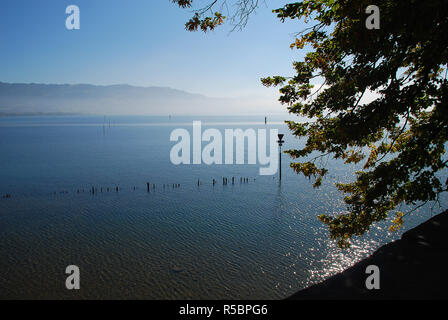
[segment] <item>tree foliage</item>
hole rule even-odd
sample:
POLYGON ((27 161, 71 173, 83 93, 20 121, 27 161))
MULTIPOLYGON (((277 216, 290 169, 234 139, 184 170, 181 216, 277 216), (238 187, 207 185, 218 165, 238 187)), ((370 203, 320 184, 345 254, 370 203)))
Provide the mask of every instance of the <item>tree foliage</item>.
MULTIPOLYGON (((234 29, 242 29, 247 23, 250 15, 255 12, 255 11, 262 1, 258 0, 237 0, 228 2, 227 0, 212 0, 207 5, 194 9, 194 16, 185 24, 187 31, 194 31, 201 30, 205 32, 213 29, 222 24, 227 17, 222 14, 223 10, 227 12, 231 15, 229 20, 234 25, 234 29)), ((183 8, 193 8, 193 0, 170 0, 183 8)))
MULTIPOLYGON (((386 219, 394 211, 396 216, 390 230, 396 230, 403 222, 404 213, 398 210, 403 203, 415 208, 429 201, 438 201, 439 195, 448 190, 448 179, 443 181, 440 174, 448 165, 445 155, 445 149, 448 136, 448 87, 447 74, 448 52, 448 2, 444 0, 377 0, 375 4, 380 10, 380 29, 367 30, 365 23, 368 16, 366 9, 372 2, 363 0, 308 0, 289 4, 273 11, 282 22, 288 19, 304 19, 313 25, 298 34, 290 48, 309 50, 304 59, 293 63, 294 77, 275 76, 262 79, 264 86, 280 86, 280 102, 287 105, 289 112, 308 118, 307 122, 286 122, 295 136, 307 138, 304 148, 285 151, 295 160, 290 166, 297 172, 314 179, 314 186, 318 187, 329 170, 317 161, 320 157, 331 157, 362 166, 352 183, 337 183, 337 188, 344 193, 347 212, 334 216, 320 215, 319 219, 328 225, 331 237, 337 240, 340 247, 348 246, 351 236, 364 234, 373 223, 386 219), (373 91, 376 97, 367 102, 363 97, 373 91), (314 89, 313 83, 321 83, 314 89)), ((191 1, 174 1, 180 4, 191 5, 191 1)))

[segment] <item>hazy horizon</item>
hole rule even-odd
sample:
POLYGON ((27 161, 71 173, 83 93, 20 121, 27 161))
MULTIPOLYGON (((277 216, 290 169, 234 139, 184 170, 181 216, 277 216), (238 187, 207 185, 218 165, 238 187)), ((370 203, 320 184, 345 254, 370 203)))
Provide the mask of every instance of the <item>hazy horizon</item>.
POLYGON ((235 98, 219 98, 196 94, 175 88, 151 86, 111 85, 67 84, 14 83, 0 82, 0 114, 27 114, 46 113, 96 114, 115 115, 267 115, 287 115, 286 108, 264 97, 250 96, 235 98))

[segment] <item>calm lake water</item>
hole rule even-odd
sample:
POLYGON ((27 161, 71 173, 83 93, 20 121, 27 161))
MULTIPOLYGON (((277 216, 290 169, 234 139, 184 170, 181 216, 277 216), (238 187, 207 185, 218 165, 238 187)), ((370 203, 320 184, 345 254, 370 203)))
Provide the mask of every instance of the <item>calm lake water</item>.
MULTIPOLYGON (((0 298, 133 298, 156 299, 275 299, 282 298, 340 271, 373 251, 382 244, 399 237, 401 233, 388 234, 386 222, 375 226, 367 236, 355 239, 351 250, 339 250, 329 238, 327 230, 316 218, 318 214, 343 212, 342 196, 332 183, 351 179, 351 173, 337 161, 329 160, 330 176, 320 189, 314 189, 308 180, 294 173, 289 167, 290 159, 283 154, 283 179, 280 184, 277 176, 258 176, 259 165, 173 165, 170 161, 170 150, 175 143, 168 140, 174 127, 192 131, 192 120, 202 120, 203 128, 212 127, 221 130, 231 128, 274 128, 285 134, 285 148, 297 146, 303 142, 291 137, 281 118, 269 118, 267 127, 262 117, 149 117, 55 116, 51 117, 0 117, 0 298), (65 290, 65 267, 73 264, 79 266, 81 273, 81 290, 65 290), (222 176, 236 177, 235 184, 222 185, 222 176), (146 189, 146 181, 157 185, 149 194, 146 189), (249 177, 249 183, 240 183, 240 177, 249 177), (98 189, 95 195, 89 192, 93 185, 98 189), (171 184, 181 184, 180 188, 173 188, 171 184), (219 181, 213 187, 212 179, 219 181), (2 197, 11 193, 11 199, 2 197)), ((407 219, 403 231, 432 216, 430 208, 424 208, 407 219)))

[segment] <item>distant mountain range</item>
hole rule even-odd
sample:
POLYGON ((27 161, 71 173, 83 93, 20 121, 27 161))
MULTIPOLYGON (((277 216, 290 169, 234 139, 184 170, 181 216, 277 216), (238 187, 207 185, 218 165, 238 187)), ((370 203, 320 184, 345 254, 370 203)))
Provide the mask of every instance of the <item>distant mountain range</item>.
POLYGON ((95 114, 103 114, 107 115, 116 114, 166 115, 170 114, 185 115, 216 115, 231 114, 235 115, 248 114, 280 113, 285 110, 277 102, 268 99, 256 97, 244 98, 212 98, 166 87, 141 87, 126 85, 120 85, 100 86, 84 84, 71 85, 67 84, 25 84, 0 82, 0 114, 58 114, 62 113, 95 114))

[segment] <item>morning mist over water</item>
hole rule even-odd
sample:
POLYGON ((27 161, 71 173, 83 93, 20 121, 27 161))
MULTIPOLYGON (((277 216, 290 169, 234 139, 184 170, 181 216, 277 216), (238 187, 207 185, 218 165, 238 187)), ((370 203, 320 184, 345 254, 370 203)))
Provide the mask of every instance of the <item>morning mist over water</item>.
POLYGON ((261 115, 282 114, 287 115, 286 110, 279 108, 275 96, 250 96, 235 98, 215 98, 166 87, 142 87, 126 85, 115 85, 99 86, 83 84, 63 84, 59 85, 51 84, 30 84, 4 83, 0 82, 0 115, 41 114, 62 114, 137 115, 243 115, 254 114, 261 115))

